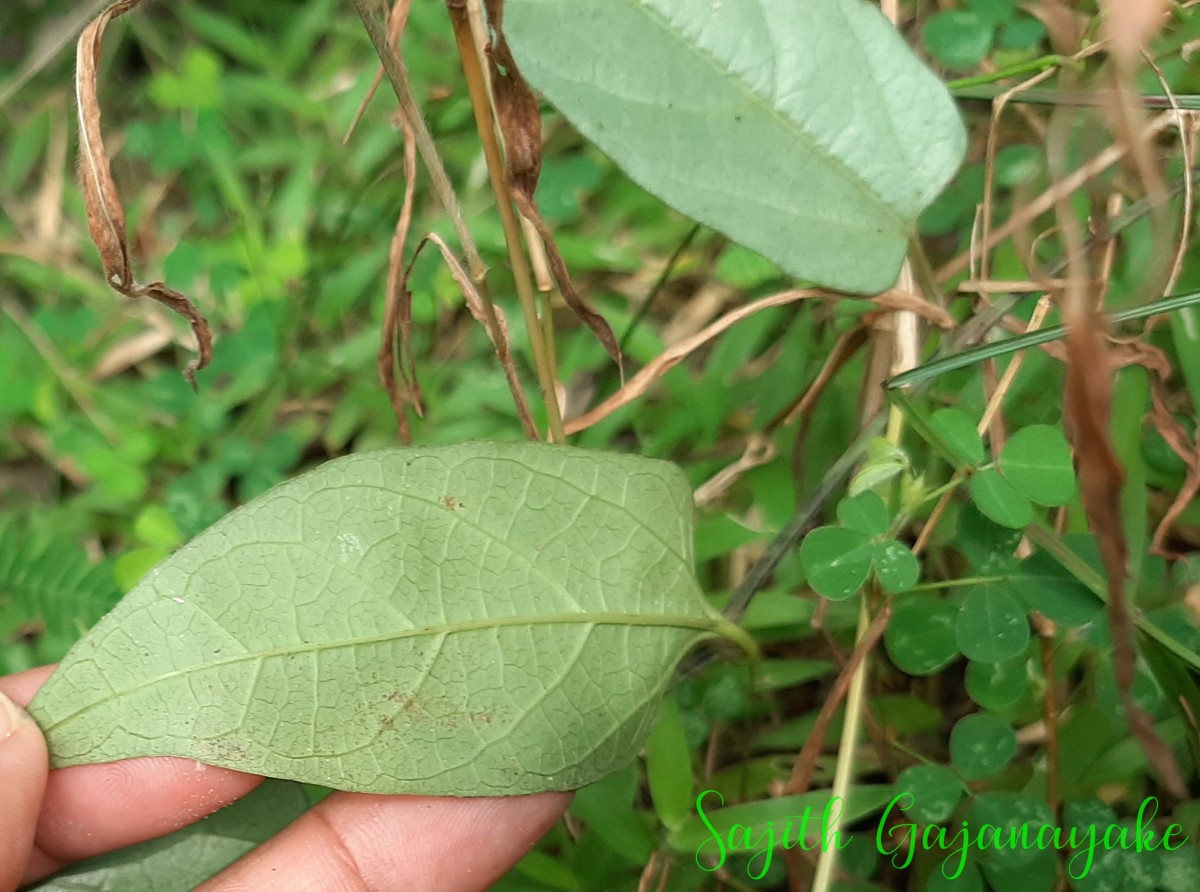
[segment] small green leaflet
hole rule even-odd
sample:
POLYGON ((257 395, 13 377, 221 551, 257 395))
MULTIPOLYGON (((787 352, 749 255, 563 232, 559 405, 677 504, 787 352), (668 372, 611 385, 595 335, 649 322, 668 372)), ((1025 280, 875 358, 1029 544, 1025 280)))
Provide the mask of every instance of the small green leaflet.
POLYGON ((873 569, 885 591, 892 593, 906 591, 916 584, 920 575, 920 564, 911 549, 886 535, 890 521, 887 506, 878 494, 870 491, 841 500, 837 509, 838 518, 845 526, 824 526, 812 530, 801 543, 800 558, 809 583, 815 591, 830 600, 846 600, 865 584, 873 569))
POLYGON ((176 755, 254 773, 365 792, 473 796, 574 789, 604 777, 634 759, 654 721, 662 692, 682 655, 703 639, 721 634, 753 649, 748 637, 709 607, 692 574, 692 492, 675 466, 639 457, 523 443, 470 443, 448 447, 388 450, 338 459, 269 492, 229 515, 156 568, 71 651, 30 707, 47 736, 55 767, 151 755, 176 755))

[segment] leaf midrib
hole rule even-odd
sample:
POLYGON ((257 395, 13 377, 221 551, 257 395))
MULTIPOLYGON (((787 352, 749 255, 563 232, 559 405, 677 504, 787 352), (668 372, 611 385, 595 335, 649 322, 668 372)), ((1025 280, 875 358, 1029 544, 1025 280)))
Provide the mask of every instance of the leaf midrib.
POLYGON ((43 724, 43 731, 49 732, 108 702, 188 674, 220 668, 250 661, 259 661, 323 651, 377 644, 424 636, 435 638, 458 634, 524 626, 531 627, 546 625, 603 625, 633 627, 662 627, 694 630, 699 633, 719 635, 720 618, 667 614, 648 615, 613 612, 585 612, 567 614, 523 615, 446 623, 330 642, 308 642, 243 653, 162 673, 141 683, 92 702, 54 722, 43 724))

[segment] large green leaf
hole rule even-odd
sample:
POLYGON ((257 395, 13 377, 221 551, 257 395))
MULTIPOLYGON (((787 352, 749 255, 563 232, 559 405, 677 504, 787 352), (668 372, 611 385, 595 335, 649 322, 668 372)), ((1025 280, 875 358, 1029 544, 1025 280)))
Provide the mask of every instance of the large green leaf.
POLYGON ((196 887, 283 829, 308 808, 308 799, 302 786, 288 782, 268 780, 244 798, 204 819, 170 834, 110 853, 82 861, 30 888, 26 892, 178 892, 196 887))
POLYGON ((761 253, 792 274, 831 287, 872 293, 892 285, 915 220, 955 172, 965 152, 965 133, 948 91, 916 58, 875 5, 854 0, 507 0, 505 23, 512 48, 526 78, 638 183, 677 209, 761 253))
POLYGON ((46 732, 57 767, 146 755, 180 755, 223 766, 349 790, 457 795, 504 795, 584 786, 627 764, 643 744, 674 665, 691 646, 714 633, 746 638, 707 605, 692 575, 691 490, 673 465, 637 457, 531 444, 474 443, 440 448, 390 450, 339 459, 271 491, 228 516, 158 567, 76 646, 35 699, 30 710, 46 732))

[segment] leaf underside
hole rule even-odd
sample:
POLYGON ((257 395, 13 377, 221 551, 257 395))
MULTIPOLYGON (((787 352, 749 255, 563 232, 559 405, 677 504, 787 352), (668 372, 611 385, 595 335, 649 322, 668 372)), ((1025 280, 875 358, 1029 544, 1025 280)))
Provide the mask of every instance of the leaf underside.
POLYGON ((692 572, 691 492, 680 470, 666 463, 636 457, 533 444, 472 443, 449 447, 389 450, 338 459, 276 488, 225 518, 159 566, 74 648, 31 705, 58 767, 145 755, 177 755, 240 770, 356 791, 445 795, 506 795, 581 787, 630 762, 648 734, 670 673, 687 650, 725 625, 701 595, 692 572))
POLYGON ((635 181, 673 207, 761 253, 795 276, 832 288, 873 294, 892 286, 916 218, 948 182, 962 160, 967 142, 962 124, 947 89, 919 61, 876 6, 858 0, 506 0, 506 32, 524 74, 586 137, 613 158, 635 181))

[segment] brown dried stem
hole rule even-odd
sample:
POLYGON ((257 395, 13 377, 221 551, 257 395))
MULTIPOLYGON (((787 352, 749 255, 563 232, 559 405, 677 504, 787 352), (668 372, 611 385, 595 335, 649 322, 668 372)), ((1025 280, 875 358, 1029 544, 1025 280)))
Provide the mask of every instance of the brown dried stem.
POLYGON ((877 645, 890 621, 893 605, 891 599, 886 599, 881 609, 864 629, 823 704, 813 728, 804 746, 798 754, 789 779, 783 791, 785 795, 801 794, 808 791, 811 784, 816 764, 830 724, 839 706, 849 690, 851 682, 866 657, 877 645))
POLYGON ((554 340, 546 341, 543 322, 538 313, 529 264, 524 251, 518 221, 510 199, 505 165, 497 139, 485 75, 477 54, 469 16, 462 0, 448 0, 447 6, 452 22, 471 101, 504 234, 516 289, 524 317, 540 388, 546 408, 551 442, 565 442, 565 436, 550 354, 554 340))
MULTIPOLYGON (((765 297, 725 314, 699 332, 670 347, 644 367, 617 392, 585 414, 567 423, 567 434, 577 433, 599 422, 612 413, 645 393, 653 383, 692 352, 736 323, 762 310, 803 300, 817 298, 836 299, 844 296, 824 289, 809 289, 789 290, 765 297)), ((891 310, 910 310, 944 328, 952 327, 953 321, 946 312, 906 291, 890 290, 871 298, 883 308, 891 310)))
POLYGON ((446 172, 420 108, 413 94, 405 64, 389 38, 391 12, 385 0, 353 0, 356 9, 373 44, 396 94, 402 114, 412 130, 417 149, 429 174, 434 192, 449 215, 473 279, 481 284, 486 276, 486 268, 465 221, 465 214, 446 172))

